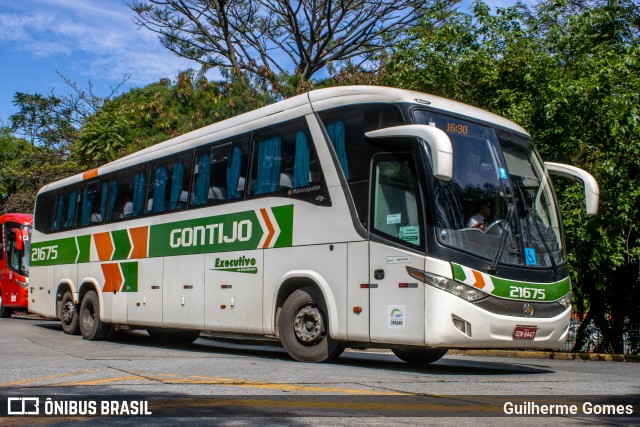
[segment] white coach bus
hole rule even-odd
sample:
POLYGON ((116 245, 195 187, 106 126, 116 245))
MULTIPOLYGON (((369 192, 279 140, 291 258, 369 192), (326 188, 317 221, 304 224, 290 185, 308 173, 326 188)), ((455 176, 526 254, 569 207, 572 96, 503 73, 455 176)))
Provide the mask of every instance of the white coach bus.
POLYGON ((191 342, 203 331, 276 336, 291 357, 299 361, 320 362, 336 359, 346 347, 390 347, 399 358, 412 363, 430 363, 442 357, 449 348, 559 348, 569 329, 571 292, 561 218, 548 172, 577 177, 584 182, 587 214, 596 214, 599 188, 590 174, 570 166, 542 162, 527 132, 511 121, 479 109, 435 96, 392 88, 357 86, 316 90, 171 139, 98 168, 45 186, 37 196, 31 248, 29 311, 61 320, 63 331, 92 340, 108 339, 115 329, 144 329, 161 340, 191 342))

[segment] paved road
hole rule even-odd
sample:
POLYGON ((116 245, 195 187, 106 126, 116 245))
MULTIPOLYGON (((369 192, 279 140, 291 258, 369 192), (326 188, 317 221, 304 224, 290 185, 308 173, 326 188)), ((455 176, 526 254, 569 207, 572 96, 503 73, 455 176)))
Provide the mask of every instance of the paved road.
MULTIPOLYGON (((143 331, 126 333, 109 342, 90 342, 62 333, 58 322, 15 318, 0 320, 0 384, 2 399, 12 395, 52 397, 63 395, 80 396, 104 395, 160 399, 154 409, 177 409, 167 403, 169 396, 185 403, 185 412, 178 415, 199 415, 212 405, 212 399, 226 402, 237 411, 233 417, 216 418, 218 424, 242 425, 258 423, 268 425, 355 425, 388 424, 390 419, 367 416, 373 414, 396 418, 422 414, 449 415, 459 413, 475 415, 478 410, 493 415, 502 415, 506 396, 529 396, 522 399, 581 405, 602 395, 617 404, 637 403, 640 395, 640 364, 632 363, 569 361, 457 356, 447 356, 435 364, 418 367, 405 364, 390 353, 348 351, 334 364, 305 364, 292 361, 279 347, 230 344, 203 338, 188 346, 160 346, 143 331), (261 418, 237 418, 238 412, 261 418), (275 406, 281 409, 276 415, 269 413, 275 406), (194 397, 187 405, 185 397, 194 397), (417 412, 406 411, 413 407, 417 412)), ((599 418, 576 416, 534 419, 537 425, 601 424, 622 425, 640 424, 640 406, 635 406, 633 416, 599 418)), ((414 418, 403 418, 403 424, 442 424, 477 425, 476 418, 414 418)), ((157 424, 158 418, 103 418, 100 423, 111 425, 157 424)), ((30 424, 22 416, 0 419, 2 425, 63 423, 62 419, 30 418, 30 424)), ((499 425, 529 425, 534 418, 511 417, 485 419, 499 425)), ((95 425, 96 417, 64 420, 95 425)), ((189 424, 207 424, 212 418, 190 418, 189 424)), ((187 423, 187 419, 171 418, 173 424, 187 423)))

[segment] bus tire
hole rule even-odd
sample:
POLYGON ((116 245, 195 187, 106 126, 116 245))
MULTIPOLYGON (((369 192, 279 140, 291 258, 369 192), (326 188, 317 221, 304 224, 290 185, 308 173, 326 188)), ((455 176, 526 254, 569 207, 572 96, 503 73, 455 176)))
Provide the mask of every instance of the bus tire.
POLYGON ((88 291, 82 300, 80 308, 79 317, 80 331, 83 339, 94 341, 104 340, 108 336, 113 325, 106 324, 100 320, 99 311, 99 300, 95 291, 88 291))
POLYGON ((430 364, 442 358, 447 353, 448 349, 444 348, 417 348, 413 349, 403 348, 391 348, 392 352, 399 358, 405 362, 411 364, 430 364))
POLYGON ((71 292, 65 292, 62 298, 60 308, 60 319, 62 328, 65 334, 74 335, 80 335, 80 330, 78 308, 73 299, 71 292))
POLYGON ((0 292, 0 318, 10 318, 13 313, 13 309, 5 307, 1 296, 1 290, 0 292))
POLYGON ((156 341, 164 343, 177 344, 190 344, 197 340, 200 335, 200 331, 196 330, 179 330, 156 328, 150 328, 146 330, 150 336, 156 341))
POLYGON ((293 292, 286 300, 280 313, 278 324, 279 336, 283 346, 287 352, 293 359, 303 362, 328 362, 334 360, 340 356, 344 350, 344 345, 330 336, 327 312, 326 307, 322 293, 316 287, 304 287, 293 292))

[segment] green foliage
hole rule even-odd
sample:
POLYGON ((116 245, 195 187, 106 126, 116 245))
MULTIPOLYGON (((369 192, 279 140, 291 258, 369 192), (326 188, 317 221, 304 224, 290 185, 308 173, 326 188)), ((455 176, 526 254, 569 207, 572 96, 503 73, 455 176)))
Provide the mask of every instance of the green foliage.
POLYGON ((13 104, 18 107, 18 112, 9 117, 13 130, 26 139, 34 146, 38 145, 57 149, 62 152, 66 151, 68 143, 74 139, 76 130, 72 124, 73 109, 60 98, 54 95, 46 96, 39 94, 29 94, 18 92, 14 95, 13 104))
POLYGON ((211 82, 204 77, 191 71, 179 73, 175 82, 165 79, 142 88, 134 89, 108 102, 100 113, 91 118, 81 130, 81 136, 76 148, 83 166, 92 167, 202 127, 266 105, 274 100, 262 88, 256 87, 246 80, 211 82), (99 158, 95 157, 101 144, 107 144, 106 139, 109 139, 110 151, 99 158), (95 141, 95 135, 101 135, 105 141, 101 143, 95 141))
POLYGON ((27 140, 13 136, 9 127, 0 127, 0 213, 17 212, 29 213, 33 211, 35 196, 40 188, 47 183, 68 175, 72 172, 71 165, 63 160, 63 156, 56 150, 48 147, 33 147, 27 140))
POLYGON ((575 301, 579 313, 587 313, 587 323, 592 319, 605 335, 606 351, 620 351, 623 324, 633 318, 640 324, 640 285, 638 280, 640 253, 640 164, 640 39, 638 35, 638 9, 621 2, 592 2, 579 7, 563 1, 543 0, 534 12, 520 5, 491 12, 483 2, 476 2, 470 14, 441 10, 427 17, 423 26, 414 30, 412 36, 387 64, 386 84, 414 89, 463 101, 508 117, 528 129, 546 160, 573 164, 591 172, 598 180, 601 190, 600 213, 595 219, 585 217, 582 187, 569 182, 555 181, 564 217, 575 301))

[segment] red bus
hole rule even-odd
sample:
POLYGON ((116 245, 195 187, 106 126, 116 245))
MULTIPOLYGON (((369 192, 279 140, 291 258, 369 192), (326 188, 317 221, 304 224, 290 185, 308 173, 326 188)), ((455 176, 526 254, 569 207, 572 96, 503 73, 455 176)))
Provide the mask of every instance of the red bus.
POLYGON ((2 249, 0 253, 0 318, 10 317, 14 311, 27 311, 28 301, 28 281, 30 246, 30 239, 32 224, 32 214, 13 214, 0 215, 0 225, 2 229, 2 249))

